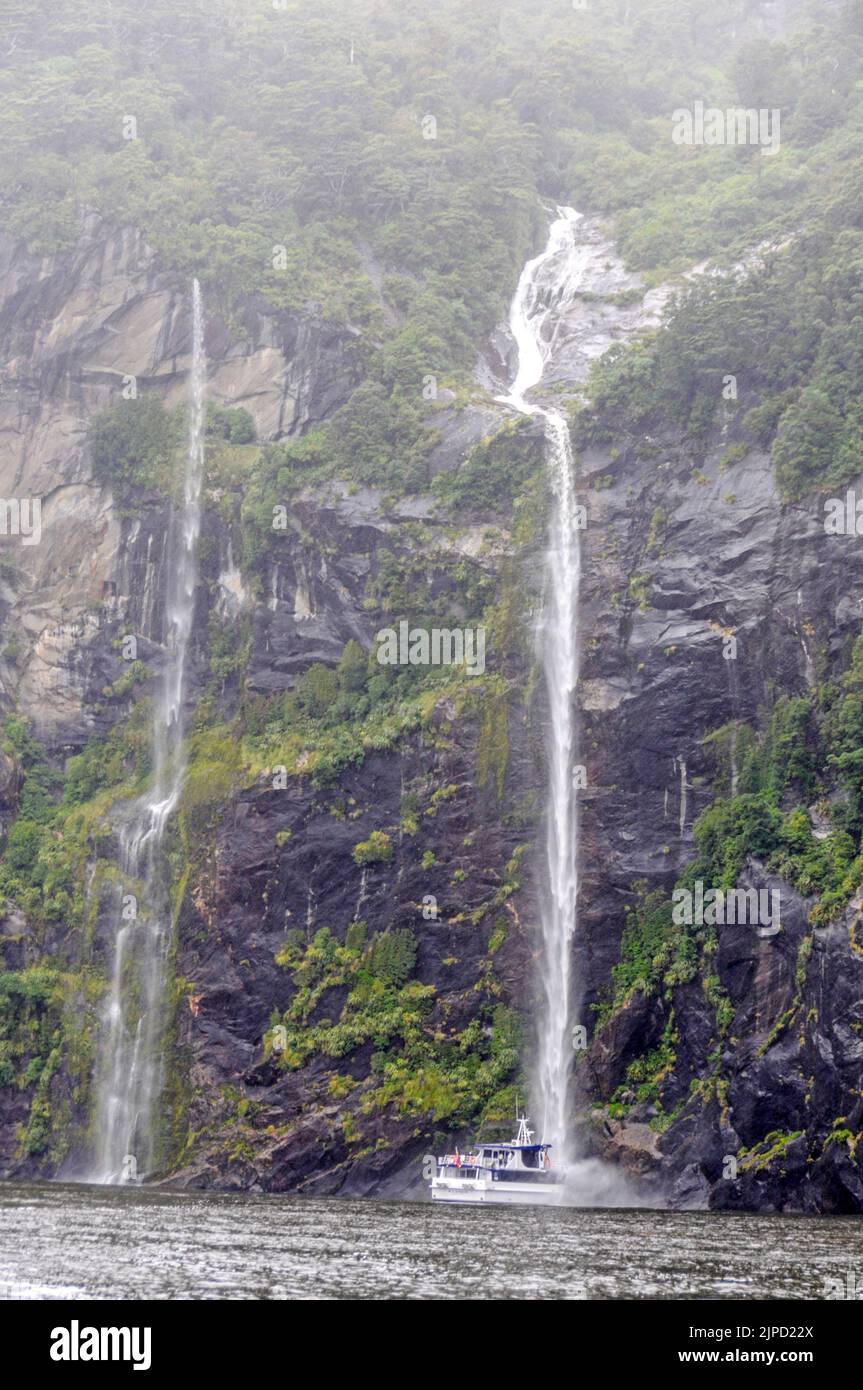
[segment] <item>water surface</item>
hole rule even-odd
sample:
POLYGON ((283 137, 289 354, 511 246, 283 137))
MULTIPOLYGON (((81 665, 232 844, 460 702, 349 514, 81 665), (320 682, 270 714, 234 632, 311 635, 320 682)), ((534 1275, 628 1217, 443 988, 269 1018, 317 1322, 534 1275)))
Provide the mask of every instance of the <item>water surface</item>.
POLYGON ((281 1196, 188 1194, 124 1187, 0 1183, 0 1298, 88 1299, 450 1299, 454 1298, 579 1299, 824 1299, 837 1278, 845 1285, 856 1270, 863 1291, 863 1219, 626 1210, 444 1207, 430 1203, 281 1196))

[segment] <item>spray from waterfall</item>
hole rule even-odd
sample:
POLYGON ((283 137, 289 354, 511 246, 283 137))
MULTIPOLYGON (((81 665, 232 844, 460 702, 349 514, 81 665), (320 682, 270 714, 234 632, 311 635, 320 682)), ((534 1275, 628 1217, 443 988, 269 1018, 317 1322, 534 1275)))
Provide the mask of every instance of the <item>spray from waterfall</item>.
POLYGON ((582 282, 590 253, 577 239, 579 214, 568 208, 558 208, 544 251, 525 265, 510 310, 510 327, 518 352, 516 376, 505 402, 522 413, 543 419, 552 504, 545 564, 545 596, 537 643, 548 695, 548 792, 545 831, 545 879, 541 913, 540 1009, 536 1084, 541 1138, 554 1145, 560 1167, 572 1159, 567 1100, 571 1070, 572 943, 576 925, 578 885, 578 811, 575 778, 576 717, 575 696, 579 668, 578 627, 580 540, 573 453, 568 425, 562 413, 526 402, 525 393, 540 383, 554 348, 557 331, 582 282))
POLYGON ((204 416, 206 369, 203 310, 200 287, 195 279, 192 298, 192 358, 190 382, 190 423, 181 501, 173 506, 166 554, 165 663, 160 687, 155 697, 152 743, 152 782, 149 792, 132 806, 119 831, 123 886, 110 981, 104 1006, 96 1081, 95 1155, 91 1178, 113 1184, 146 1176, 158 1162, 158 1104, 163 1086, 163 1059, 168 1022, 168 984, 173 925, 169 867, 165 847, 165 830, 179 800, 185 771, 183 756, 183 710, 188 649, 193 623, 204 455, 204 416))

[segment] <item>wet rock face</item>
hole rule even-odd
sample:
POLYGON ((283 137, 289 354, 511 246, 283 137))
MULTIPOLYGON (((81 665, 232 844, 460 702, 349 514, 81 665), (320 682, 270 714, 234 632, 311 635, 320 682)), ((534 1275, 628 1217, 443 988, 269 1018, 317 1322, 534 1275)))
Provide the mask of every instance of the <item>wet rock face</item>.
MULTIPOLYGON (((372 754, 325 791, 298 775, 276 791, 270 775, 222 800, 198 838, 176 935, 179 994, 165 1103, 166 1144, 178 1182, 207 1186, 366 1191, 417 1180, 414 1156, 429 1149, 428 1127, 386 1111, 361 1121, 363 1144, 348 1140, 341 1097, 333 1099, 330 1083, 341 1074, 361 1097, 370 1084, 373 1044, 287 1072, 266 1052, 264 1036, 297 992, 291 971, 276 962, 290 930, 310 938, 325 925, 339 941, 359 914, 369 935, 409 927, 417 941, 415 980, 436 990, 430 1028, 457 1038, 488 1005, 477 983, 490 970, 489 942, 495 932, 495 998, 520 1006, 531 967, 514 902, 501 907, 510 929, 504 935, 494 912, 477 927, 469 916, 502 890, 509 861, 532 833, 528 814, 505 814, 537 791, 542 774, 536 735, 519 712, 509 731, 505 786, 478 782, 476 760, 481 716, 442 708, 435 730, 409 736, 395 749, 372 754), (402 801, 408 791, 425 807, 441 787, 452 789, 418 836, 402 833, 402 801), (392 862, 358 866, 353 848, 377 829, 393 839, 392 862), (191 1157, 178 1159, 189 1133, 199 1135, 191 1157), (437 904, 431 919, 421 909, 430 894, 437 904), (434 868, 423 867, 423 852, 433 849, 434 868)), ((127 670, 117 640, 132 632, 151 685, 161 677, 169 507, 154 494, 125 516, 90 477, 85 438, 90 417, 116 402, 127 376, 173 405, 185 398, 189 345, 188 287, 159 271, 139 237, 92 224, 75 254, 37 265, 6 246, 2 265, 0 313, 8 347, 0 420, 13 444, 3 454, 1 492, 43 497, 43 541, 15 551, 13 570, 0 572, 3 630, 21 627, 20 649, 0 666, 0 709, 19 708, 57 765, 128 716, 129 693, 112 694, 127 670)), ((422 497, 383 507, 380 492, 335 485, 291 498, 291 524, 254 580, 237 568, 238 539, 210 495, 204 518, 198 598, 188 663, 190 712, 211 685, 209 638, 212 623, 246 622, 251 646, 242 689, 230 681, 218 697, 220 712, 230 719, 239 700, 286 692, 315 661, 335 665, 351 638, 369 651, 379 624, 367 601, 383 547, 409 552, 411 527, 429 526, 432 550, 494 576, 502 542, 487 543, 485 523, 455 529, 422 497)), ((267 316, 250 304, 232 327, 208 314, 209 398, 250 409, 264 442, 307 429, 340 407, 355 381, 353 337, 310 314, 267 316)), ((108 970, 116 921, 115 894, 94 890, 86 943, 60 924, 37 940, 19 913, 2 921, 3 964, 11 970, 36 964, 45 952, 74 969, 108 970)), ((501 409, 480 409, 467 424, 442 401, 438 469, 457 467, 467 447, 499 424, 501 409)), ((21 1156, 15 1138, 33 1097, 18 1094, 0 1113, 0 1170, 50 1174, 53 1158, 21 1156)), ((61 1070, 51 1082, 51 1095, 81 1135, 87 1126, 80 1090, 61 1070)), ((0 816, 5 830, 15 813, 19 771, 0 763, 0 816)), ((326 990, 308 1021, 338 1020, 347 990, 326 990)), ((79 1145, 64 1160, 67 1173, 84 1157, 79 1145)), ((117 855, 109 836, 99 850, 109 864, 117 855)), ((88 1002, 91 1031, 97 1028, 96 1000, 88 1002)), ((434 590, 437 559, 424 560, 434 590)))
MULTIPOLYGON (((79 743, 100 724, 92 717, 94 671, 106 658, 105 628, 137 617, 145 584, 151 608, 163 591, 162 574, 154 569, 164 539, 163 518, 144 506, 136 528, 123 524, 109 492, 92 481, 85 440, 92 416, 118 403, 133 381, 139 393, 155 392, 170 408, 185 400, 190 348, 189 287, 180 277, 160 270, 152 252, 134 229, 114 230, 92 216, 74 252, 38 259, 0 238, 0 498, 41 502, 41 541, 31 545, 22 535, 3 539, 0 608, 3 630, 19 634, 14 660, 0 656, 0 700, 18 703, 30 716, 40 737, 54 745, 79 743)), ((345 401, 355 380, 351 334, 325 323, 315 312, 267 314, 250 302, 239 325, 228 326, 214 311, 208 315, 209 399, 249 410, 261 439, 280 439, 312 427, 345 401)))
MULTIPOLYGON (((500 889, 515 850, 536 841, 543 794, 542 692, 524 709, 512 701, 503 794, 477 779, 478 718, 439 712, 439 726, 370 756, 328 789, 299 776, 277 791, 267 775, 233 795, 200 842, 178 925, 176 1054, 182 1094, 166 1097, 177 1163, 168 1180, 188 1186, 353 1192, 423 1191, 419 1162, 432 1143, 426 1124, 380 1111, 360 1121, 363 1143, 350 1142, 343 1118, 370 1085, 373 1043, 287 1071, 266 1051, 265 1034, 294 996, 291 972, 276 962, 290 930, 329 927, 340 940, 356 917, 373 932, 410 927, 417 940, 416 979, 437 989, 431 1028, 459 1032, 479 1016, 477 982, 487 971, 494 915, 473 926, 469 915, 500 889), (459 789, 440 806, 424 840, 400 831, 405 792, 426 800, 443 785, 459 789), (393 837, 393 860, 359 868, 352 851, 376 829, 393 837), (350 1107, 331 1090, 334 1073, 356 1085, 350 1107), (439 917, 427 921, 420 908, 427 893, 437 896, 439 917), (437 856, 434 870, 421 867, 426 847, 437 856)), ((716 795, 703 737, 731 719, 755 724, 774 691, 804 694, 858 633, 863 606, 863 553, 853 537, 826 537, 819 506, 781 507, 766 457, 721 464, 749 401, 728 408, 712 454, 696 469, 675 437, 580 458, 580 488, 589 516, 582 552, 580 739, 589 782, 583 794, 577 1014, 593 1035, 591 1004, 606 997, 636 879, 668 891, 693 854, 692 825, 716 795)), ((58 760, 123 717, 123 704, 104 693, 124 673, 115 638, 132 630, 154 680, 161 666, 167 510, 157 498, 125 518, 90 480, 84 446, 88 418, 113 403, 127 374, 174 405, 184 394, 189 335, 187 287, 161 273, 134 232, 111 233, 93 223, 75 255, 38 265, 6 245, 0 261, 0 326, 6 350, 0 394, 0 496, 43 497, 43 544, 5 546, 0 574, 0 621, 22 639, 0 662, 0 707, 19 705, 58 760)), ((680 1114, 659 1134, 645 1108, 585 1130, 585 1141, 658 1200, 729 1208, 850 1211, 863 1208, 859 1157, 843 1135, 863 1130, 863 903, 815 937, 801 968, 807 906, 782 883, 782 932, 766 938, 740 926, 722 929, 714 968, 736 1016, 724 1039, 700 979, 673 988, 677 1059, 669 1100, 680 1114), (723 1091, 700 1094, 719 1067, 723 1091)), ((508 545, 489 545, 485 523, 460 528, 455 540, 424 497, 385 510, 378 492, 334 485, 326 496, 301 493, 291 502, 296 526, 270 554, 257 592, 232 560, 230 527, 210 508, 190 670, 190 706, 208 685, 208 619, 250 619, 249 696, 289 691, 313 662, 336 663, 350 638, 369 650, 378 624, 364 601, 384 547, 400 546, 414 522, 496 580, 508 545)), ((268 317, 249 304, 240 329, 209 319, 210 396, 251 410, 263 440, 294 433, 332 414, 354 381, 353 341, 312 314, 268 317)), ((604 348, 657 319, 664 296, 620 297, 634 288, 597 225, 586 223, 587 293, 575 298, 557 339, 553 380, 577 385, 604 348)), ((577 1074, 583 1109, 610 1101, 631 1063, 662 1044, 668 1001, 637 995, 596 1034, 577 1074)), ((493 960, 500 1001, 527 1010, 533 1001, 538 860, 526 856, 522 887, 503 904, 508 930, 493 960)), ((507 414, 490 399, 458 411, 442 400, 433 472, 454 468, 507 414)), ((14 912, 0 926, 6 969, 33 963, 44 946, 68 961, 80 947, 59 928, 40 944, 14 912)), ((0 1108, 0 1171, 32 1171, 14 1157, 28 1098, 15 1091, 0 1108)), ((506 381, 510 342, 501 330, 481 367, 492 397, 506 381)), ((14 816, 20 771, 0 752, 0 826, 14 816)), ((528 624, 541 602, 541 554, 522 556, 528 624)), ((310 1022, 339 1018, 345 987, 335 986, 318 999, 310 1022)), ((512 657, 505 672, 515 693, 530 688, 530 657, 512 657)), ((104 967, 111 928, 107 917, 94 923, 94 965, 104 967)), ((744 884, 777 886, 752 860, 744 884)), ((230 714, 242 692, 230 688, 221 698, 230 714)), ((541 448, 539 427, 527 426, 528 446, 541 448)))
MULTIPOLYGON (((713 767, 701 740, 732 719, 756 725, 777 694, 804 695, 828 672, 843 668, 841 658, 859 633, 863 599, 863 553, 853 537, 825 535, 821 500, 783 507, 776 492, 768 459, 753 453, 730 466, 721 464, 744 406, 738 401, 706 463, 695 469, 672 437, 614 459, 597 453, 581 460, 584 483, 601 478, 602 488, 590 492, 582 609, 582 744, 590 782, 582 803, 583 867, 577 973, 583 987, 582 1010, 607 993, 610 971, 618 958, 625 910, 638 880, 668 892, 693 854, 692 825, 716 796, 713 767)), ((809 905, 751 860, 741 886, 774 887, 781 893, 782 930, 762 937, 752 926, 720 926, 715 971, 736 1012, 727 1039, 718 1037, 715 1014, 699 980, 671 989, 677 1057, 665 1110, 681 1105, 680 1118, 661 1135, 654 1158, 639 1165, 675 1203, 747 1209, 860 1211, 863 1176, 853 1140, 827 1140, 831 1132, 860 1132, 863 1076, 863 964, 856 906, 828 929, 816 930, 808 961, 800 956, 809 905), (687 1095, 712 1076, 723 1081, 723 1101, 687 1095)), ((638 995, 596 1038, 578 1079, 581 1100, 607 1102, 623 1080, 629 1063, 658 1046, 668 1009, 638 995)), ((634 1171, 627 1124, 615 1123, 594 1138, 600 1152, 634 1171)))
MULTIPOLYGON (((182 1006, 177 1038, 188 1067, 191 1128, 210 1136, 168 1181, 179 1186, 252 1186, 267 1190, 371 1192, 397 1173, 400 1187, 417 1180, 430 1138, 423 1125, 384 1111, 364 1120, 359 1105, 370 1086, 371 1041, 337 1059, 319 1056, 297 1071, 285 1070, 264 1047, 264 1036, 296 992, 291 972, 275 962, 290 930, 297 929, 310 940, 322 925, 343 938, 345 924, 362 919, 371 933, 409 928, 417 941, 416 980, 437 990, 428 1028, 462 1029, 475 1016, 479 999, 476 988, 487 954, 494 919, 472 926, 468 915, 501 887, 498 866, 507 863, 520 840, 518 830, 502 825, 495 795, 476 789, 473 751, 476 729, 466 726, 451 747, 433 751, 422 738, 408 740, 399 753, 373 754, 326 793, 294 780, 283 791, 268 784, 242 794, 215 833, 211 858, 180 920, 179 972, 194 983, 194 999, 182 1006), (397 831, 405 788, 428 797, 441 786, 456 787, 426 831, 412 837, 397 831), (395 842, 392 861, 358 869, 352 849, 374 831, 389 833, 395 842), (237 1130, 236 1100, 223 1092, 228 1080, 251 1106, 243 1158, 231 1158, 231 1137, 237 1130), (346 1141, 342 1117, 348 1107, 365 1134, 361 1154, 346 1141), (332 1075, 346 1075, 355 1086, 347 1107, 332 1100, 332 1075), (421 848, 433 840, 437 862, 433 869, 422 867, 421 848), (436 898, 436 917, 422 913, 430 893, 436 898), (350 807, 348 819, 333 817, 335 803, 350 807)), ((512 930, 494 960, 502 997, 518 1000, 530 963, 511 908, 512 930)), ((339 1017, 347 992, 342 986, 326 989, 309 1018, 309 1026, 339 1017)), ((517 735, 510 769, 514 787, 528 772, 533 753, 517 735)))
POLYGON ((292 503, 292 517, 296 527, 315 539, 313 545, 289 537, 270 560, 263 585, 264 595, 255 612, 255 634, 248 675, 248 689, 258 693, 269 693, 292 688, 298 676, 315 662, 336 663, 348 641, 354 639, 367 650, 372 646, 374 627, 363 604, 366 583, 376 570, 378 550, 399 525, 383 518, 380 494, 367 488, 352 496, 344 484, 334 488, 331 503, 322 506, 320 500, 303 494, 292 503))

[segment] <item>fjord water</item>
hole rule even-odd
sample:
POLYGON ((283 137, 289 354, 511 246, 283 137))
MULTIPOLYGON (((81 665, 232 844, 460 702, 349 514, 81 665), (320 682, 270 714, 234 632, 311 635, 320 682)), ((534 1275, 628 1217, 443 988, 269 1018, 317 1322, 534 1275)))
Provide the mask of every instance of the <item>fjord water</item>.
POLYGON ((94 1160, 90 1176, 95 1182, 112 1183, 146 1176, 156 1161, 156 1111, 162 1086, 168 964, 172 940, 172 909, 164 840, 166 827, 179 799, 183 780, 183 705, 187 656, 193 621, 204 453, 205 361, 203 305, 199 283, 195 279, 192 292, 192 348, 189 399, 190 422, 181 500, 172 510, 167 552, 167 585, 165 611, 165 663, 160 687, 154 698, 151 787, 123 819, 118 831, 123 890, 118 896, 118 920, 111 973, 98 1040, 94 1160))
POLYGON ((466 1299, 822 1299, 849 1286, 849 1276, 863 1268, 863 1226, 858 1219, 710 1213, 515 1207, 449 1207, 443 1204, 330 1198, 175 1193, 149 1188, 0 1183, 0 1299, 466 1299))
POLYGON ((590 253, 578 240, 579 214, 569 208, 559 208, 543 252, 524 266, 510 310, 510 329, 517 348, 517 371, 510 392, 503 400, 521 413, 540 416, 543 421, 552 501, 545 564, 545 596, 538 636, 539 651, 548 697, 548 785, 545 830, 545 880, 541 901, 540 1010, 536 1085, 541 1139, 552 1144, 559 1167, 572 1159, 567 1112, 567 1095, 572 1061, 571 1018, 573 986, 571 964, 578 898, 578 814, 575 763, 576 726, 575 697, 579 669, 578 618, 580 571, 580 540, 574 459, 567 420, 559 411, 527 402, 525 393, 540 383, 554 350, 556 332, 584 277, 590 253))

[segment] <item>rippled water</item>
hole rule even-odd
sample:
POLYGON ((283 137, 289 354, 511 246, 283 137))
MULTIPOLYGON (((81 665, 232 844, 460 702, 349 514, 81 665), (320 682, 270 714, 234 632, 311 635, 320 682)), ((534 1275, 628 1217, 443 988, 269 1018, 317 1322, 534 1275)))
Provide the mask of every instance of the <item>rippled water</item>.
POLYGON ((436 1298, 477 1297, 585 1299, 774 1298, 820 1299, 829 1295, 831 1278, 845 1280, 855 1269, 863 1282, 863 1221, 853 1218, 818 1219, 748 1215, 615 1210, 464 1208, 410 1202, 168 1193, 142 1189, 0 1183, 0 1298, 266 1299, 301 1298, 436 1298))

